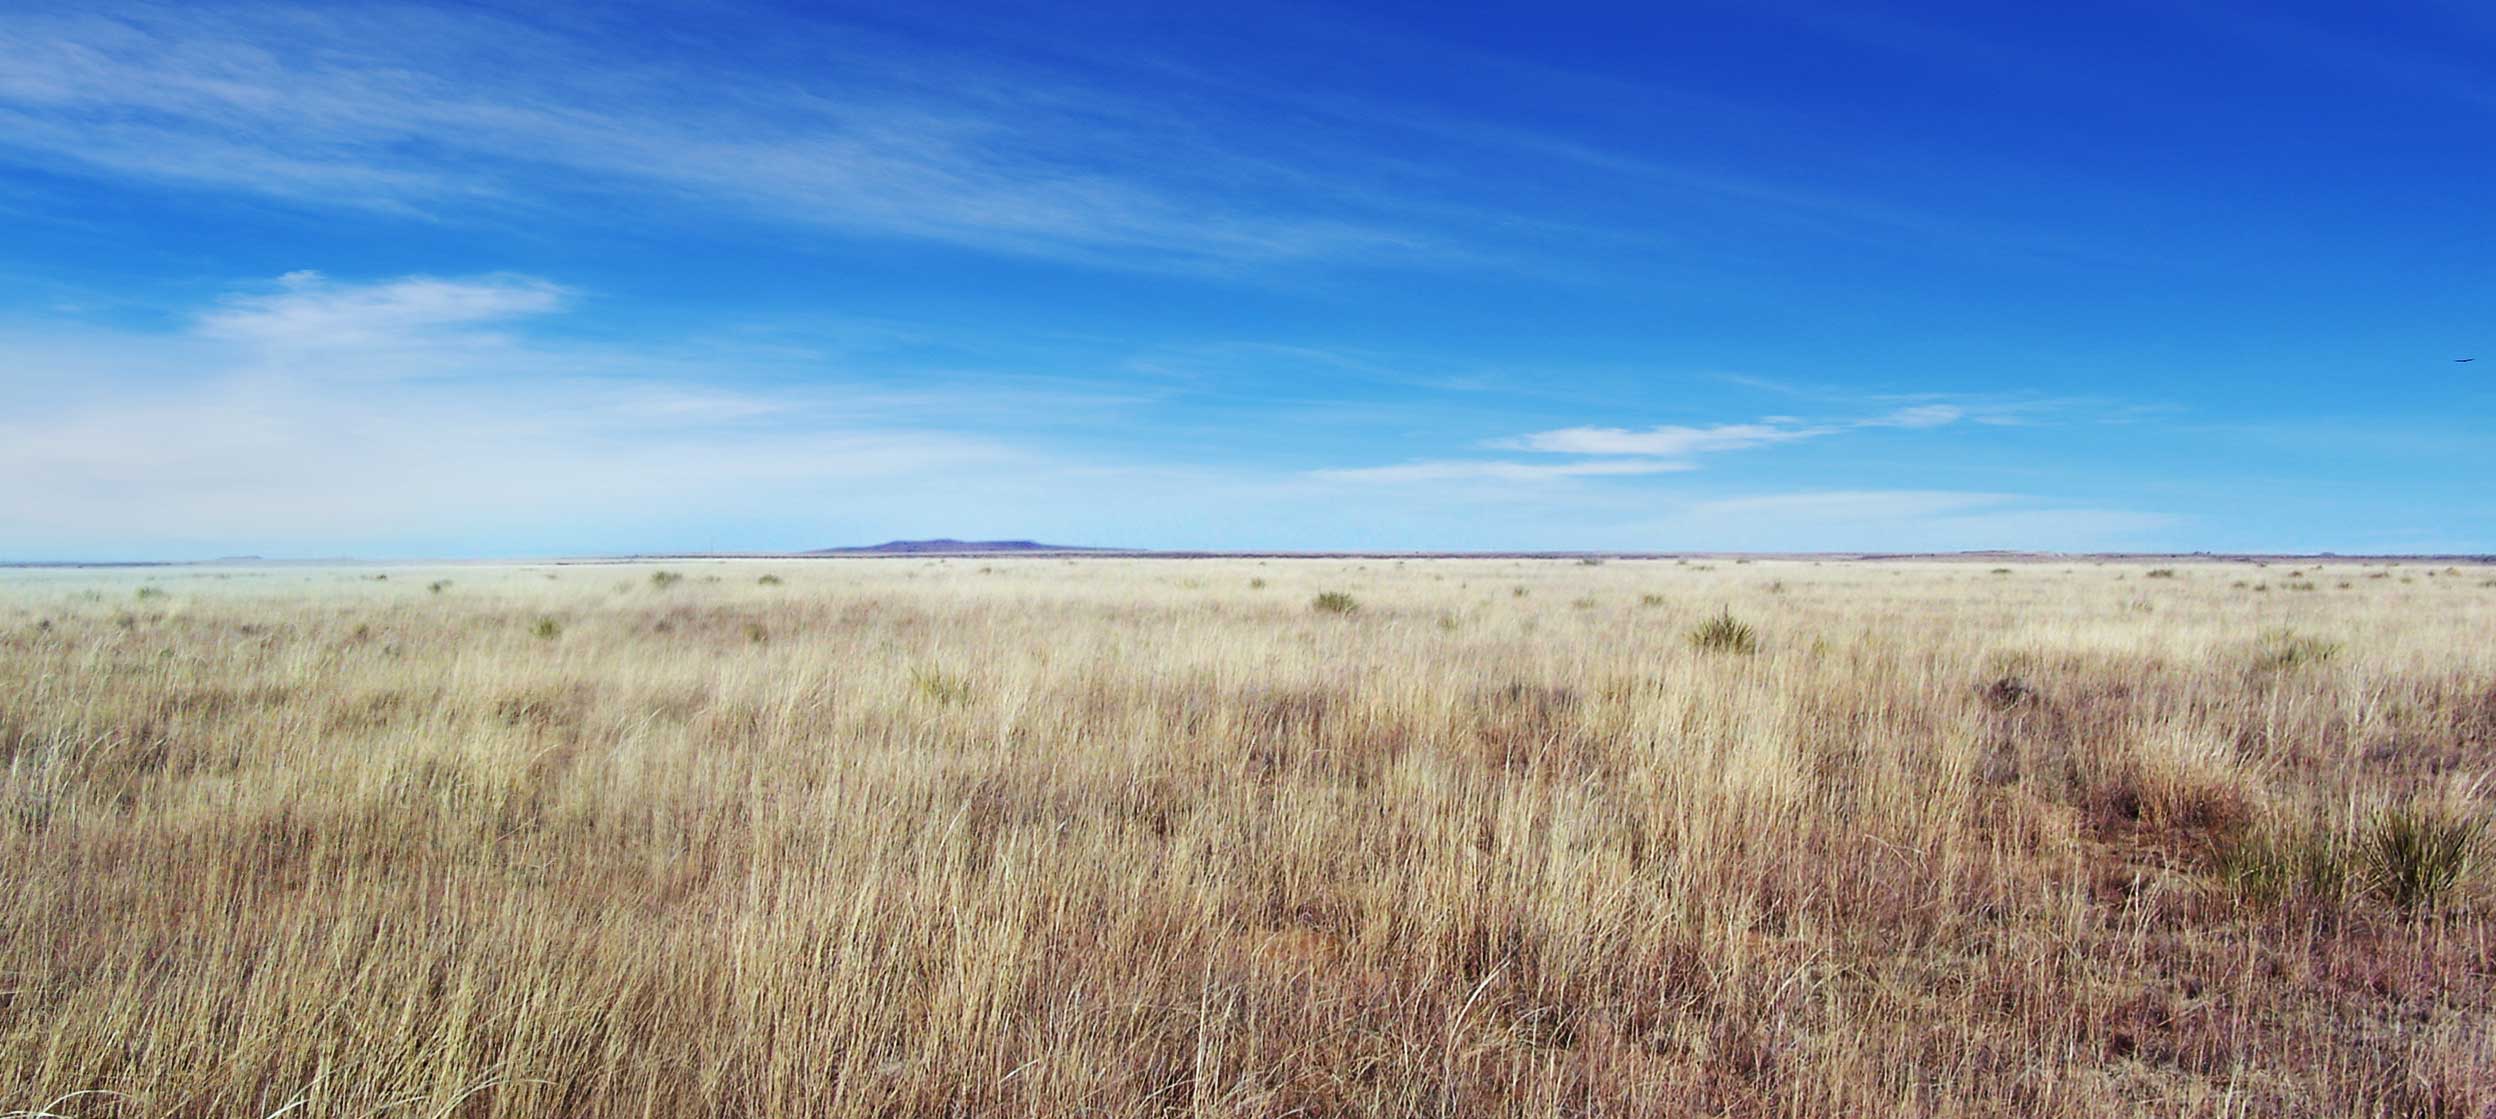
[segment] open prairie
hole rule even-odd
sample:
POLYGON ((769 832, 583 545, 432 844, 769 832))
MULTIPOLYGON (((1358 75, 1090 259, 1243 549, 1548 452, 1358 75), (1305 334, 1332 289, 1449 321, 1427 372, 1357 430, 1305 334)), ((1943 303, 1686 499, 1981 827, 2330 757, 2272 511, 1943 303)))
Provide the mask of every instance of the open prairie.
POLYGON ((0 1107, 76 1116, 2209 1115, 2481 1116, 2496 1113, 2496 904, 2483 832, 2496 787, 2496 569, 2391 565, 1634 561, 910 559, 600 565, 0 571, 0 1107))

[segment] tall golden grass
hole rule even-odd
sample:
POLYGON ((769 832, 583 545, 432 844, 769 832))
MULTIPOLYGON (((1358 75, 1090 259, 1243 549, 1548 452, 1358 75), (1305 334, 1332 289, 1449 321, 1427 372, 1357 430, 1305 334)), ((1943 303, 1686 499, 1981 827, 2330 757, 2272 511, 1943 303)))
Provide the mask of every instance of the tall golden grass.
POLYGON ((0 573, 0 1107, 78 1116, 2488 1115, 2496 1112, 2496 918, 2485 835, 2496 749, 2496 591, 2486 569, 2085 564, 1723 562, 922 560, 705 563, 619 566, 0 573))

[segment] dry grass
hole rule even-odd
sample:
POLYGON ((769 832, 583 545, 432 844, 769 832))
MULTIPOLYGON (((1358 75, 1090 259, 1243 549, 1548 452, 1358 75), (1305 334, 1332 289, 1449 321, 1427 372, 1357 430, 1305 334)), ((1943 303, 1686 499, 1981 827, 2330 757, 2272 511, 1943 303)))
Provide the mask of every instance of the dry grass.
POLYGON ((630 567, 0 574, 0 1107, 84 1116, 1157 1115, 2489 1115, 2496 1106, 2496 919, 2485 830, 2496 736, 2496 595, 2477 577, 2351 579, 2307 595, 2234 589, 2252 570, 2037 564, 2008 579, 1958 565, 1149 561, 673 563, 667 579, 630 567), (1748 626, 1747 656, 1690 637, 1717 616, 1748 626), (1359 611, 1311 610, 1329 592, 1359 611))

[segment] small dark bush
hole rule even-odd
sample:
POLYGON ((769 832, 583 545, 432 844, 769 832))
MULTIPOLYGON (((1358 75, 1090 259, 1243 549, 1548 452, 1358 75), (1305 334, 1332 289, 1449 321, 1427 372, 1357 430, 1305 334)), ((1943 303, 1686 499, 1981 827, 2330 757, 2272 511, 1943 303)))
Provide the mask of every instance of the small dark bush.
POLYGON ((1689 635, 1689 641, 1696 648, 1705 651, 1749 655, 1757 650, 1757 634, 1753 627, 1732 617, 1728 610, 1694 628, 1689 635))
POLYGON ((1349 593, 1329 591, 1316 595, 1311 604, 1314 610, 1321 613, 1344 615, 1355 613, 1359 608, 1357 601, 1349 593))
POLYGON ((2364 838, 2364 852, 2376 891, 2402 909, 2433 909, 2449 897, 2468 875, 2485 822, 2462 812, 2413 804, 2385 811, 2372 820, 2364 838))

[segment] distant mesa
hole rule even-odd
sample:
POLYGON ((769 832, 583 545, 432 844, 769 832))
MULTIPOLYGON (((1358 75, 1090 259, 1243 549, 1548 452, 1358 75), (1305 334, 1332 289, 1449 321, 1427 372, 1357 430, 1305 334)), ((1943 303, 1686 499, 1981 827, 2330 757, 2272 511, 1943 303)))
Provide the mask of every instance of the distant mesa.
POLYGON ((921 540, 897 540, 869 546, 841 547, 813 550, 801 554, 819 556, 1037 553, 1074 553, 1120 551, 1112 548, 1050 544, 1027 540, 1002 540, 970 541, 947 538, 921 540))

